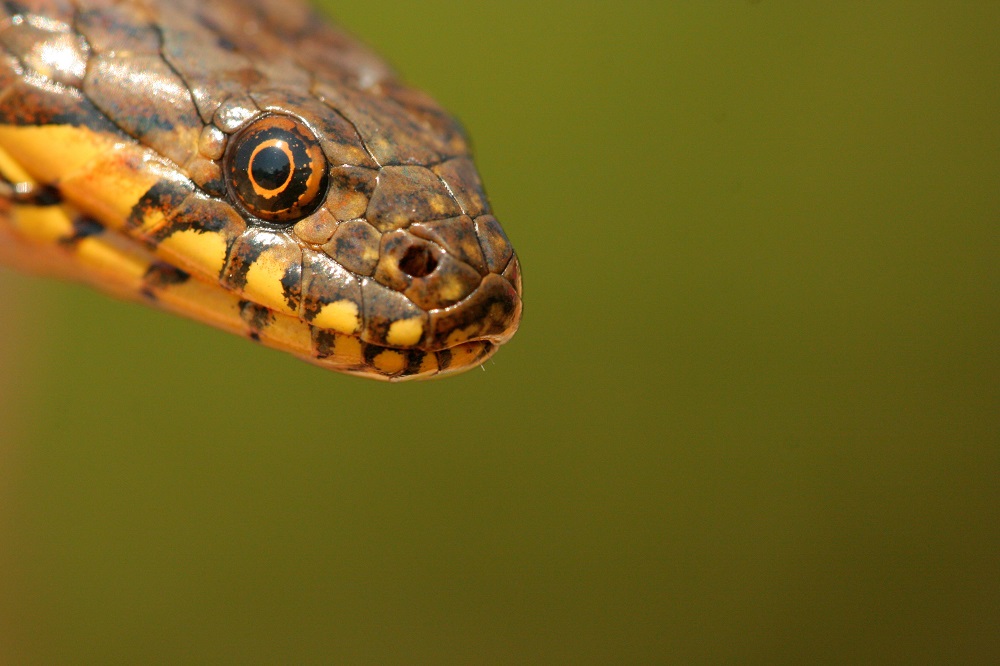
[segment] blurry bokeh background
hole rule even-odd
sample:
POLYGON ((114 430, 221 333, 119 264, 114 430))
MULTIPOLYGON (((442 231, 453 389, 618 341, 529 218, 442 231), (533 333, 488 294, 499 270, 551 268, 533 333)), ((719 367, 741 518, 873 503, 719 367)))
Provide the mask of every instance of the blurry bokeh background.
POLYGON ((441 382, 388 386, 329 373, 214 330, 71 286, 1 272, 0 388, 0 663, 629 664, 678 663, 982 663, 1000 659, 1000 328, 1000 4, 993 2, 529 2, 328 3, 333 13, 465 120, 495 207, 524 263, 527 308, 521 332, 482 370, 441 382))

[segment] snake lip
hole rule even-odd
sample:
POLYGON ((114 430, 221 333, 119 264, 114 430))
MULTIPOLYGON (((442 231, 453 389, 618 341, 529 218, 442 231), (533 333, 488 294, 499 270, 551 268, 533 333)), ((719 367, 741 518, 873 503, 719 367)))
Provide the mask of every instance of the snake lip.
POLYGON ((430 312, 430 329, 427 342, 427 349, 447 349, 468 342, 483 341, 498 346, 508 341, 514 334, 519 326, 522 310, 522 302, 517 289, 503 276, 493 273, 487 275, 477 289, 462 301, 450 307, 430 312))
POLYGON ((519 276, 512 282, 502 275, 491 273, 484 278, 481 285, 463 300, 447 308, 434 310, 429 313, 431 327, 422 344, 407 348, 370 347, 371 360, 366 367, 358 369, 353 373, 384 381, 399 382, 420 379, 438 378, 458 374, 480 366, 517 332, 522 312, 519 276), (404 365, 379 365, 383 352, 390 359, 406 357, 409 361, 404 365))

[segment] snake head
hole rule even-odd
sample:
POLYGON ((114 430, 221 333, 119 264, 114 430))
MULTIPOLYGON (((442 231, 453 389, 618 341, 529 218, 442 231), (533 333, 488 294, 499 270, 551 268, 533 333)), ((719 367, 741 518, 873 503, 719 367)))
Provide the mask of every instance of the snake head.
POLYGON ((515 333, 521 314, 520 264, 499 222, 494 218, 460 126, 426 96, 395 83, 377 83, 363 90, 343 81, 315 85, 310 95, 285 88, 257 88, 248 95, 257 110, 225 108, 223 113, 249 117, 227 137, 223 169, 230 199, 250 226, 235 244, 224 279, 226 286, 274 310, 285 304, 314 329, 316 360, 338 363, 345 357, 355 360, 351 371, 394 378, 454 372, 480 364, 515 333), (293 286, 281 290, 281 302, 265 302, 267 289, 251 289, 249 273, 267 252, 276 257, 270 292, 276 294, 275 281, 293 286))
POLYGON ((490 207, 459 124, 426 95, 400 83, 389 67, 357 41, 294 0, 201 1, 193 0, 82 1, 15 8, 0 27, 0 164, 8 179, 33 180, 54 189, 77 219, 51 222, 44 230, 29 228, 37 217, 23 216, 24 236, 58 240, 61 260, 115 293, 134 291, 157 305, 229 330, 335 370, 387 380, 440 376, 478 366, 515 333, 522 313, 519 260, 490 207))

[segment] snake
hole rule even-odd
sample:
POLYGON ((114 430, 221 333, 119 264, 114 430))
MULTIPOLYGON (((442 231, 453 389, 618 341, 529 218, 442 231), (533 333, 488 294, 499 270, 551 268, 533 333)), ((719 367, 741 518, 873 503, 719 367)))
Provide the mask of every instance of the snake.
POLYGON ((442 377, 480 366, 514 335, 522 318, 521 262, 491 208, 463 126, 427 94, 403 82, 390 65, 355 37, 299 0, 23 0, 0 2, 0 262, 28 272, 83 282, 115 297, 141 302, 219 328, 340 373, 390 381, 442 377))

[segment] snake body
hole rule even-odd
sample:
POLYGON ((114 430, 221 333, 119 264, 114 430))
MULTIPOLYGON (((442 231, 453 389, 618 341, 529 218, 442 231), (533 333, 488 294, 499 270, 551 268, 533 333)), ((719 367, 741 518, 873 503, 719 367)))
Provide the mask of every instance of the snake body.
POLYGON ((459 124, 426 95, 401 83, 383 61, 340 29, 319 18, 308 6, 293 0, 24 0, 0 5, 0 259, 25 269, 86 281, 110 293, 165 308, 338 371, 386 380, 434 377, 477 366, 513 335, 521 319, 521 266, 486 197, 459 124))

